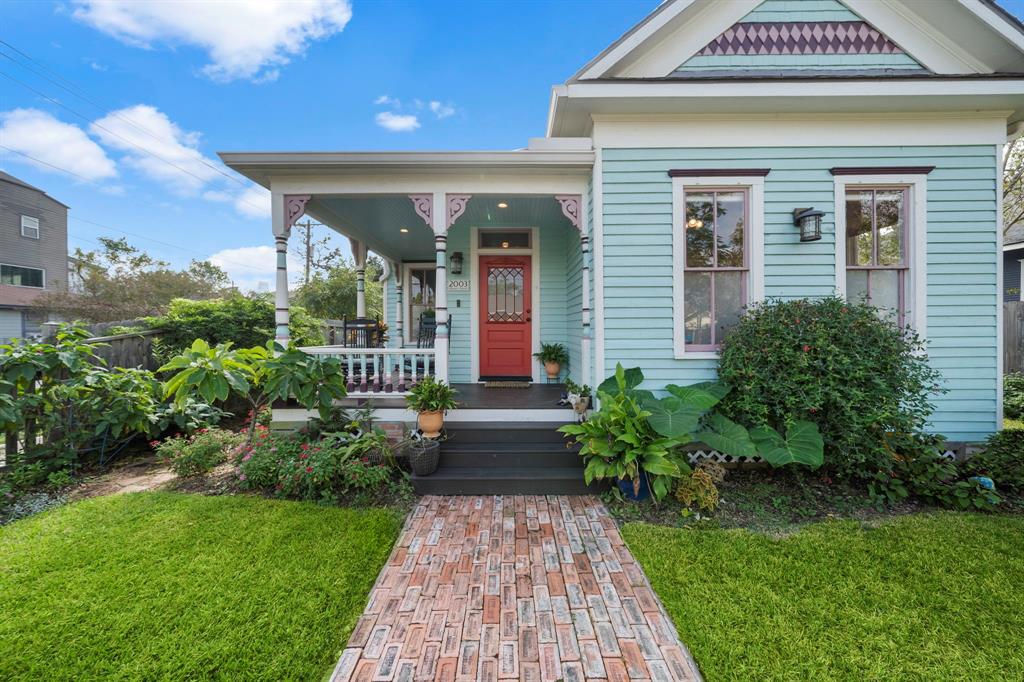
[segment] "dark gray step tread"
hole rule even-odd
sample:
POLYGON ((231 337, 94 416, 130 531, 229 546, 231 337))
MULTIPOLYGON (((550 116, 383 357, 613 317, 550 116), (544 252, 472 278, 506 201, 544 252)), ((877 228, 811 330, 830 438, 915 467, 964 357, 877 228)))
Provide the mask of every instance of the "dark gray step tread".
POLYGON ((582 467, 489 467, 485 468, 473 467, 447 467, 442 464, 434 473, 426 477, 418 476, 414 474, 412 478, 449 479, 497 480, 544 480, 569 479, 582 481, 582 467))
POLYGON ((445 431, 490 430, 513 431, 516 430, 553 430, 572 422, 564 421, 542 422, 456 422, 445 422, 445 431))
POLYGON ((442 442, 441 453, 453 452, 469 454, 503 454, 507 453, 511 454, 556 453, 575 453, 579 452, 579 447, 575 446, 570 448, 561 443, 552 442, 552 443, 532 441, 524 442, 513 442, 503 441, 495 442, 471 441, 462 441, 452 439, 442 442))

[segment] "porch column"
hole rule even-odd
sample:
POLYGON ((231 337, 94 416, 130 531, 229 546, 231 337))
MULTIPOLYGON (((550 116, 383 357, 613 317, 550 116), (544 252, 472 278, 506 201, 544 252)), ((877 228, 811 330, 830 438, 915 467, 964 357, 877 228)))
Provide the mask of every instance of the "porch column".
POLYGON ((367 252, 366 245, 354 239, 350 239, 355 264, 356 278, 356 318, 366 318, 365 286, 365 267, 367 256, 367 252))
POLYGON ((581 195, 562 195, 554 197, 561 207, 563 214, 580 233, 581 259, 581 318, 582 324, 581 347, 581 361, 583 366, 580 370, 581 383, 588 386, 591 382, 591 337, 590 278, 590 237, 588 232, 587 221, 581 219, 582 201, 581 195))
POLYGON ((275 341, 283 346, 287 346, 290 341, 289 320, 289 297, 287 265, 287 253, 288 241, 292 227, 303 214, 311 195, 272 195, 272 225, 275 242, 276 260, 275 315, 275 341))
POLYGON ((391 270, 395 278, 396 301, 395 318, 395 337, 397 340, 397 346, 401 348, 404 344, 404 330, 403 319, 404 315, 403 286, 403 263, 393 260, 390 264, 391 270))

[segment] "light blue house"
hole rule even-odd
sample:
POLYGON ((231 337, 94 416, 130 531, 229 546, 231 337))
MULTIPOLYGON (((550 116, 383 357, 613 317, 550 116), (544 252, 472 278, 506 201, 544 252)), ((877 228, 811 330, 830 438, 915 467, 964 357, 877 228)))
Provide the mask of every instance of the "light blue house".
POLYGON ((979 441, 998 428, 1001 417, 1001 150, 1024 120, 1024 26, 986 0, 668 0, 552 92, 546 135, 515 151, 430 153, 223 153, 224 162, 272 191, 274 233, 281 256, 278 286, 279 336, 288 337, 286 251, 290 227, 305 213, 349 237, 359 264, 371 250, 387 262, 385 285, 388 346, 381 348, 320 347, 346 360, 354 393, 381 393, 382 417, 412 421, 399 402, 387 402, 426 372, 460 385, 467 402, 448 417, 451 422, 557 422, 569 414, 554 411, 543 368, 532 356, 542 343, 562 342, 571 356, 560 377, 594 385, 620 363, 643 368, 650 388, 707 380, 716 374, 716 346, 747 304, 764 299, 866 295, 920 332, 949 392, 937 399, 932 428, 955 441, 979 441), (812 208, 823 213, 820 239, 803 241, 793 211, 812 208), (476 387, 493 380, 529 381, 536 387, 510 397, 476 387))

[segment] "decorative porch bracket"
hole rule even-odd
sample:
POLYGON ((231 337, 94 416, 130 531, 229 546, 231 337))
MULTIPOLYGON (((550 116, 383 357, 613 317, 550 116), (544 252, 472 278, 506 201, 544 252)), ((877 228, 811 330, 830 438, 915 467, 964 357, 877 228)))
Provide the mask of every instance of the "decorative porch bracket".
POLYGON ((450 229, 455 222, 464 214, 471 196, 467 194, 446 194, 447 218, 446 229, 450 229))
POLYGON ((409 197, 412 202, 415 211, 425 222, 427 227, 433 229, 432 218, 433 194, 410 194, 409 197))
POLYGON ((580 211, 581 199, 580 195, 556 195, 554 198, 560 205, 563 214, 577 230, 581 230, 580 215, 580 211))

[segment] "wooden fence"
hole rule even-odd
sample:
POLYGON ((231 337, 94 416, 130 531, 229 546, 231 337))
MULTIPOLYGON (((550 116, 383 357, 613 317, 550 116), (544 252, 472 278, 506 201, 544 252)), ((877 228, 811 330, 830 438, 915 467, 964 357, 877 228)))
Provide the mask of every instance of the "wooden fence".
POLYGON ((1024 372, 1024 302, 1020 301, 1004 302, 1003 316, 1004 336, 1004 373, 1019 372, 1024 372))
POLYGON ((140 368, 154 370, 159 366, 153 355, 153 342, 163 330, 145 330, 136 332, 106 336, 95 337, 84 340, 90 344, 96 344, 95 352, 97 356, 105 360, 108 367, 140 368))

